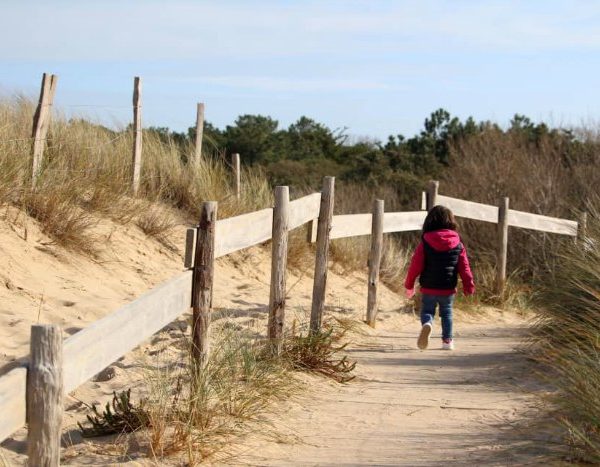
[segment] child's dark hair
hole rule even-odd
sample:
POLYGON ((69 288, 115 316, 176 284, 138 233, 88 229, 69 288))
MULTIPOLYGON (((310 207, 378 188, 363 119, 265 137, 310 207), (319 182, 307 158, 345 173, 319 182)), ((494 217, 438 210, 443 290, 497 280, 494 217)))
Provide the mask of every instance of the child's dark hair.
POLYGON ((437 205, 430 210, 425 219, 423 226, 423 233, 444 229, 457 230, 458 226, 451 210, 441 205, 437 205))

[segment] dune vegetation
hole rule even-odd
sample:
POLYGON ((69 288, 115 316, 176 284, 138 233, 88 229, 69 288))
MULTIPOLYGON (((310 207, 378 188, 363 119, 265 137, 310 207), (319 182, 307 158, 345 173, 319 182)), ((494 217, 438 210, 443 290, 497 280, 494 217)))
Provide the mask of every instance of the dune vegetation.
MULTIPOLYGON (((294 197, 317 189, 322 175, 338 176, 336 213, 369 212, 374 196, 386 199, 386 210, 416 210, 420 204, 420 193, 427 178, 440 178, 442 194, 495 205, 501 196, 511 196, 511 208, 575 220, 582 210, 590 211, 588 238, 574 246, 573 239, 512 229, 509 244, 510 278, 506 296, 496 297, 492 283, 495 275, 495 226, 461 220, 461 232, 469 249, 478 286, 478 302, 515 307, 534 304, 537 318, 530 348, 541 368, 551 368, 548 383, 557 390, 552 400, 568 436, 564 438, 575 459, 600 462, 600 378, 599 355, 600 289, 599 250, 600 240, 598 188, 600 184, 600 143, 594 131, 553 129, 517 116, 505 130, 489 122, 460 121, 441 111, 433 112, 421 134, 412 138, 392 137, 384 144, 370 141, 350 142, 347 137, 306 118, 286 130, 278 130, 276 122, 246 116, 222 131, 208 124, 201 162, 195 166, 189 163, 194 135, 174 133, 166 129, 148 128, 144 133, 141 187, 137 197, 131 194, 131 165, 132 131, 128 128, 114 129, 86 120, 54 115, 49 131, 43 168, 35 188, 31 184, 31 124, 35 107, 32 101, 22 97, 0 99, 0 206, 7 221, 17 220, 15 212, 25 213, 38 221, 43 231, 58 245, 95 257, 102 254, 94 236, 94 228, 103 217, 124 224, 133 223, 169 247, 169 234, 177 224, 196 222, 202 200, 218 200, 220 218, 271 206, 273 182, 294 184, 294 197), (240 201, 233 196, 232 176, 226 155, 239 151, 246 162, 242 175, 243 192, 240 201)), ((417 237, 399 234, 386 239, 381 278, 390 286, 401 291, 408 254, 417 237)), ((341 268, 364 270, 369 243, 361 238, 335 241, 331 249, 332 260, 341 268)), ((303 235, 293 234, 289 264, 307 270, 313 260, 303 235)), ((298 356, 308 344, 325 353, 330 346, 298 337, 289 343, 289 354, 298 356)), ((225 348, 218 358, 240 355, 260 374, 261 366, 244 350, 225 348)), ((158 437, 154 444, 157 451, 167 450, 174 441, 158 437)), ((230 379, 239 379, 247 367, 238 367, 230 379)))

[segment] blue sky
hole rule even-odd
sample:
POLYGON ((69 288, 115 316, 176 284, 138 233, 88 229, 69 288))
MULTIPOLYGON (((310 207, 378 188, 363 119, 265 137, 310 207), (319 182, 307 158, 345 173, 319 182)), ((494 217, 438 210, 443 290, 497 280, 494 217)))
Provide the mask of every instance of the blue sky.
POLYGON ((600 1, 460 1, 328 1, 204 1, 180 0, 160 1, 51 1, 0 0, 0 94, 22 92, 34 96, 38 93, 41 74, 45 71, 59 75, 56 103, 64 112, 84 114, 110 124, 126 124, 131 118, 131 99, 133 76, 143 77, 143 124, 185 129, 195 121, 195 102, 206 102, 206 118, 221 128, 243 113, 268 114, 286 126, 303 114, 334 128, 346 127, 351 135, 384 139, 390 134, 415 134, 431 111, 441 107, 462 118, 490 119, 505 125, 516 112, 561 126, 597 121, 600 111, 600 1))

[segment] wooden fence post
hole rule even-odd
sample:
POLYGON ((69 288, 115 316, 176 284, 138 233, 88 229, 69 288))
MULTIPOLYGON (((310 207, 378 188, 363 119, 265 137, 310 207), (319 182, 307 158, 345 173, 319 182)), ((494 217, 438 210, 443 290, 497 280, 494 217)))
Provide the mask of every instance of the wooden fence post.
POLYGON ((273 212, 271 276, 268 325, 268 338, 274 341, 273 349, 277 354, 281 353, 285 313, 286 285, 287 251, 288 245, 289 201, 289 187, 285 186, 277 186, 275 189, 275 204, 273 212))
POLYGON ((508 233, 508 226, 509 198, 504 196, 499 203, 498 218, 498 237, 497 260, 497 268, 496 291, 501 298, 504 292, 506 279, 507 261, 508 233))
POLYGON ((203 367, 208 359, 210 349, 209 330, 211 316, 213 292, 214 265, 215 253, 214 249, 215 241, 215 231, 217 216, 217 202, 209 201, 202 204, 199 226, 196 237, 196 246, 193 273, 192 298, 193 318, 192 323, 193 359, 198 368, 203 367))
POLYGON ((433 181, 433 180, 428 183, 427 192, 427 201, 426 203, 427 211, 430 211, 437 203, 437 199, 439 188, 439 181, 433 181))
POLYGON ((426 190, 421 193, 421 199, 420 210, 425 211, 427 210, 427 199, 428 199, 426 190))
POLYGON ((42 79, 40 94, 37 108, 33 118, 32 136, 33 140, 32 151, 32 186, 35 187, 41 168, 43 161, 43 154, 50 121, 51 113, 58 77, 55 75, 51 75, 44 73, 42 79))
POLYGON ((240 156, 237 152, 232 155, 232 165, 234 173, 234 187, 237 201, 241 196, 241 171, 240 156))
POLYGON ((310 325, 310 331, 313 333, 320 331, 325 302, 326 286, 327 278, 330 235, 334 206, 335 192, 335 177, 324 177, 321 195, 320 208, 317 226, 315 267, 313 289, 310 325))
POLYGON ((202 146, 204 123, 204 117, 205 107, 204 103, 198 103, 197 106, 196 132, 195 141, 194 165, 198 166, 200 162, 202 154, 202 146))
POLYGON ((371 243, 371 247, 368 262, 369 271, 368 280, 367 323, 370 327, 375 327, 377 311, 377 292, 379 280, 379 275, 383 244, 383 230, 384 200, 375 200, 373 205, 371 243))
POLYGON ((140 182, 141 169, 142 147, 142 131, 141 108, 141 77, 135 77, 134 80, 133 105, 133 146, 132 169, 132 187, 134 195, 138 193, 140 182))
POLYGON ((28 465, 53 467, 60 465, 60 449, 61 427, 63 412, 63 342, 60 327, 55 325, 32 325, 31 330, 29 368, 27 378, 27 389, 28 455, 28 465))

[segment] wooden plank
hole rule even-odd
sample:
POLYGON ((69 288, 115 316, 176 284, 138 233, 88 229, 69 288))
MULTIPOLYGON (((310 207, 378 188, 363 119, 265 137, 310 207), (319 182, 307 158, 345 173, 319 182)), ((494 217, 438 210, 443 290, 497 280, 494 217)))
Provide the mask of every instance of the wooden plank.
POLYGON ((385 213, 383 219, 383 232, 386 233, 410 231, 417 231, 421 230, 427 213, 426 211, 412 211, 410 212, 397 212, 385 213))
POLYGON ((185 312, 189 310, 192 284, 192 271, 187 271, 175 278, 154 288, 133 301, 124 305, 115 312, 96 321, 86 328, 65 340, 64 349, 65 370, 64 377, 65 392, 70 392, 141 343, 185 312))
POLYGON ((321 198, 321 193, 314 193, 295 200, 289 203, 289 230, 292 230, 305 224, 318 217, 319 213, 321 198))
POLYGON ((440 201, 438 197, 439 187, 439 181, 432 180, 428 182, 426 197, 426 207, 428 212, 436 205, 440 204, 440 201))
POLYGON ((185 249, 184 262, 184 266, 187 270, 193 266, 193 261, 194 249, 196 234, 196 228, 188 228, 186 231, 185 249))
POLYGON ((455 216, 477 220, 494 223, 498 223, 498 207, 454 198, 440 195, 437 195, 437 203, 451 209, 455 216))
POLYGON ((232 166, 234 174, 234 189, 235 195, 237 200, 239 200, 241 196, 241 169, 240 156, 237 152, 232 155, 232 166))
POLYGON ((224 219, 218 220, 216 225, 215 244, 215 257, 217 258, 242 249, 265 242, 271 238, 273 212, 273 208, 269 208, 254 212, 224 219))
POLYGON ((141 77, 135 77, 134 80, 133 105, 133 144, 132 167, 132 188, 134 195, 138 192, 140 186, 142 149, 142 132, 141 99, 141 77))
POLYGON ((193 272, 192 293, 192 306, 193 310, 192 329, 192 350, 193 358, 196 368, 204 367, 208 360, 210 349, 210 324, 212 308, 214 272, 214 260, 215 228, 217 217, 217 202, 203 202, 197 234, 193 272))
POLYGON ((278 356, 281 352, 285 315, 286 289, 286 275, 288 248, 289 196, 289 187, 285 186, 278 186, 275 190, 275 205, 273 215, 272 240, 272 254, 269 308, 268 325, 268 336, 272 342, 274 351, 278 356))
POLYGON ((498 209, 498 233, 497 256, 497 263, 496 292, 501 298, 504 292, 506 280, 508 241, 508 226, 509 198, 505 197, 500 202, 498 209))
POLYGON ((371 230, 372 214, 351 214, 349 215, 337 215, 333 217, 330 238, 332 239, 366 235, 371 235, 371 230))
POLYGON ((0 377, 0 412, 2 415, 0 418, 0 442, 5 440, 26 423, 26 391, 27 369, 23 367, 12 370, 6 374, 0 377))
POLYGON ((335 194, 335 177, 325 177, 323 181, 322 194, 320 198, 319 219, 318 217, 317 230, 315 264, 310 324, 310 331, 314 333, 320 330, 325 303, 328 266, 330 236, 333 215, 335 194))
POLYGON ((368 260, 368 289, 367 308, 366 321, 369 326, 375 327, 378 303, 377 290, 378 292, 380 266, 383 247, 383 231, 384 209, 384 200, 375 200, 373 205, 372 224, 371 247, 368 260))
POLYGON ((511 226, 534 230, 573 236, 577 236, 578 223, 575 221, 551 217, 514 210, 508 210, 508 224, 511 226))
POLYGON ((193 160, 195 166, 199 166, 202 155, 202 149, 203 133, 204 125, 205 103, 197 103, 197 108, 196 131, 195 139, 194 162, 193 160))
POLYGON ((55 467, 59 466, 60 460, 61 445, 60 441, 63 412, 63 342, 61 328, 56 325, 33 325, 31 329, 30 350, 30 359, 27 380, 27 412, 28 434, 27 447, 28 465, 55 467))

